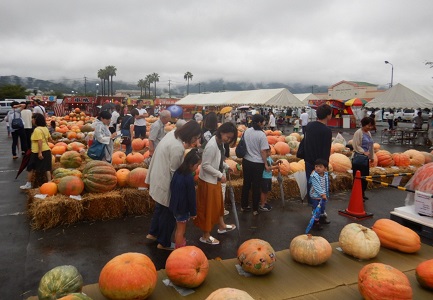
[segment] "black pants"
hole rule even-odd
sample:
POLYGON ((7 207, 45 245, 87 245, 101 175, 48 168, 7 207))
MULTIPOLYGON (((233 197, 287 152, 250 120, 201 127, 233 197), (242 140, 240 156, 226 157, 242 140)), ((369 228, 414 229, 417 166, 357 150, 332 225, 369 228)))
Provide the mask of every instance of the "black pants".
POLYGON ((31 148, 31 136, 33 132, 34 128, 26 128, 24 129, 25 131, 26 137, 27 147, 30 148, 31 148))
POLYGON ((176 221, 174 216, 172 212, 166 207, 156 202, 155 203, 155 207, 153 215, 151 221, 151 226, 149 230, 149 234, 157 237, 158 243, 165 247, 171 247, 171 238, 176 225, 176 221))
POLYGON ((254 211, 258 211, 261 192, 260 190, 261 182, 262 177, 264 168, 264 163, 258 163, 252 162, 245 159, 242 160, 243 176, 244 176, 243 181, 242 194, 241 203, 241 207, 245 208, 248 207, 249 193, 252 186, 252 202, 254 211))
MULTIPOLYGON (((356 171, 360 170, 361 176, 369 176, 369 160, 367 156, 360 154, 356 154, 356 152, 352 162, 353 177, 355 181, 356 171), (355 157, 358 156, 360 157, 355 157)), ((366 180, 362 180, 362 190, 363 198, 365 195, 365 191, 367 187, 368 182, 366 180)))
POLYGON ((13 156, 17 156, 17 152, 18 138, 20 139, 22 153, 24 153, 26 152, 28 148, 27 146, 27 142, 25 130, 23 127, 22 129, 18 129, 13 132, 12 133, 12 152, 13 156))

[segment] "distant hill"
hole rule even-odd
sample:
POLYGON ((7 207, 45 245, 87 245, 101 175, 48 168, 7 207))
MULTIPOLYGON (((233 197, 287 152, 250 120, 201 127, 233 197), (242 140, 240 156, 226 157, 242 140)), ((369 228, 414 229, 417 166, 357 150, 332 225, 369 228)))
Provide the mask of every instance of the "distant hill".
MULTIPOLYGON (((286 88, 293 93, 312 93, 312 85, 277 83, 279 82, 263 83, 235 82, 227 82, 221 79, 198 83, 190 82, 189 89, 189 93, 228 91, 236 91, 260 89, 286 88)), ((30 77, 20 77, 12 75, 10 76, 0 76, 0 86, 8 84, 18 84, 32 90, 37 89, 45 93, 52 92, 65 94, 69 94, 73 91, 83 95, 85 91, 84 80, 79 80, 61 79, 54 81, 43 80, 30 77)), ((117 81, 114 76, 113 85, 113 90, 138 90, 137 84, 128 83, 121 81, 117 81)), ((185 81, 185 86, 179 86, 171 89, 171 95, 185 95, 187 86, 185 81)), ((96 83, 100 83, 100 81, 90 80, 86 80, 86 91, 89 93, 94 92, 96 83)), ((327 92, 329 86, 320 86, 314 85, 314 93, 327 92)), ((157 94, 168 93, 168 88, 158 88, 157 82, 157 94)))

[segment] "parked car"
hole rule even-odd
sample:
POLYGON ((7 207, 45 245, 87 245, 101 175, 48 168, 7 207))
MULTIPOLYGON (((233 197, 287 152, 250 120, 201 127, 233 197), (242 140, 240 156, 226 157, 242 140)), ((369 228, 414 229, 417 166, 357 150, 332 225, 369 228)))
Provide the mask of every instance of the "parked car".
MULTIPOLYGON (((400 121, 404 120, 402 118, 403 114, 403 110, 401 109, 395 109, 394 112, 394 120, 400 121)), ((383 116, 383 120, 387 120, 388 118, 389 112, 390 114, 390 109, 385 109, 383 116)))

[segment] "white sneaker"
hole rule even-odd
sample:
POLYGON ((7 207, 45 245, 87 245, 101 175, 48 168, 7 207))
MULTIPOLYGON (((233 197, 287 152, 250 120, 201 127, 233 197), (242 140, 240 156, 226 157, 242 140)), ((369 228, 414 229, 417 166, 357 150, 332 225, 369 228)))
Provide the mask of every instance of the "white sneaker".
POLYGON ((31 183, 29 182, 28 181, 25 185, 21 186, 20 185, 20 189, 24 190, 29 189, 33 188, 32 187, 31 183))

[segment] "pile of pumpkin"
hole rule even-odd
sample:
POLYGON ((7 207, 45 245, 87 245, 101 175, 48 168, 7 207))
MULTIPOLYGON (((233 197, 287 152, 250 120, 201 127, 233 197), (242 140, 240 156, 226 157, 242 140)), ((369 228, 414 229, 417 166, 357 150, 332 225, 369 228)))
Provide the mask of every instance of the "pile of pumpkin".
MULTIPOLYGON (((344 253, 358 259, 367 260, 374 258, 378 255, 381 246, 389 249, 407 253, 414 253, 420 250, 421 246, 420 237, 412 230, 389 219, 378 219, 371 229, 356 223, 352 223, 345 226, 340 233, 339 244, 344 253)), ((100 272, 99 281, 100 292, 109 299, 145 299, 151 295, 155 288, 158 276, 154 264, 146 255, 138 253, 126 253, 115 257, 106 264, 100 272)), ((412 288, 406 275, 394 267, 381 263, 371 263, 364 266, 358 273, 358 290, 365 299, 390 299, 390 295, 397 296, 401 299, 412 299, 412 288)), ((172 283, 180 287, 189 288, 196 288, 204 282, 209 272, 209 262, 202 250, 194 246, 187 246, 175 250, 167 257, 165 269, 166 274, 172 283)), ((237 261, 244 271, 254 275, 265 275, 272 271, 276 262, 276 255, 274 250, 268 242, 258 239, 250 239, 239 246, 237 253, 237 261)), ((83 278, 73 266, 61 266, 53 269, 45 274, 40 281, 38 293, 39 299, 51 299, 53 294, 60 298, 72 293, 80 293, 83 285, 83 278)), ((322 237, 306 234, 295 237, 290 244, 290 254, 293 260, 299 263, 314 266, 325 263, 332 256, 332 248, 328 241, 322 237)), ((416 269, 416 278, 421 286, 428 289, 433 289, 433 259, 420 263, 416 269)), ((218 290, 209 295, 206 299, 253 299, 244 291, 227 288, 218 290)), ((60 299, 91 299, 83 295, 77 294, 71 294, 76 296, 60 299)))

